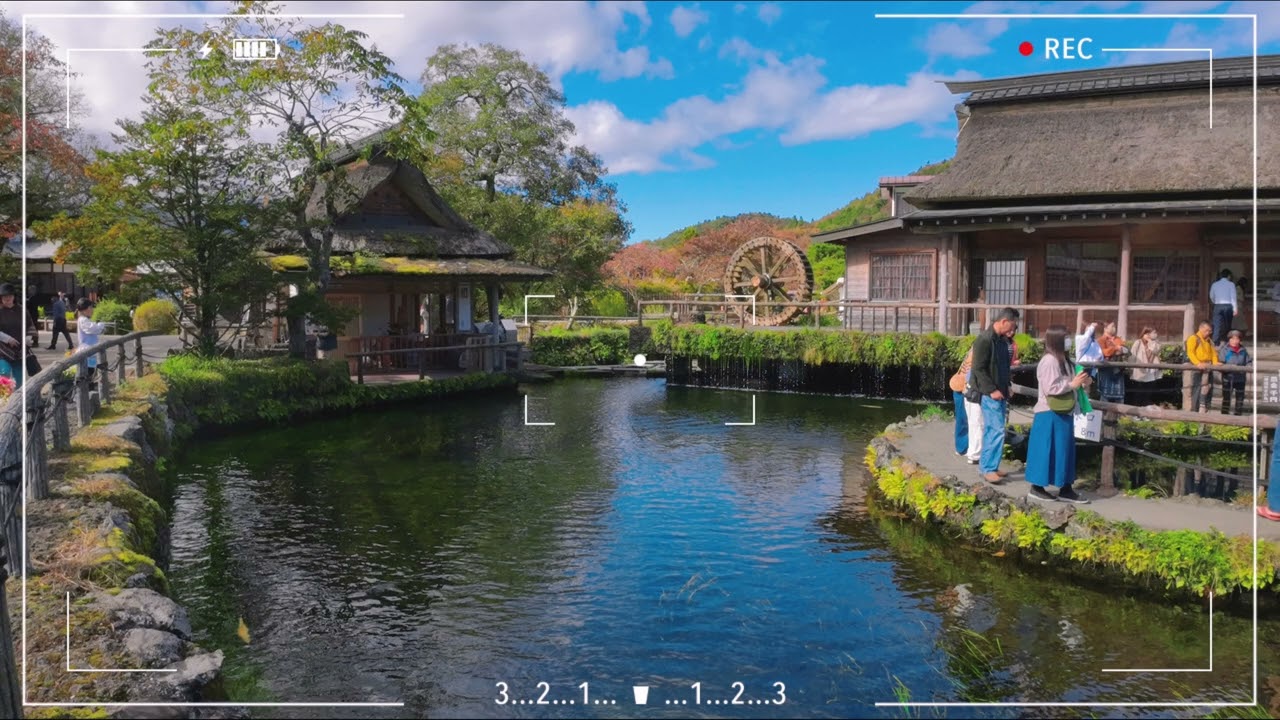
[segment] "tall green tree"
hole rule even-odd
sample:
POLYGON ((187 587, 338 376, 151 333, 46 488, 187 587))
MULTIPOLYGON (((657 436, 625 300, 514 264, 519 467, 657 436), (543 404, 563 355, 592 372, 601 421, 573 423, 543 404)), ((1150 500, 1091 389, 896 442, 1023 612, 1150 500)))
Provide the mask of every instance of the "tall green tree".
POLYGON ((265 178, 253 172, 264 149, 240 137, 231 120, 212 118, 186 101, 154 90, 140 120, 120 122, 121 132, 114 136, 118 149, 100 152, 87 172, 94 182, 89 203, 74 217, 63 216, 37 226, 38 233, 64 239, 63 259, 115 277, 132 268, 145 272, 143 283, 176 301, 183 319, 196 329, 197 351, 207 355, 217 352, 227 330, 237 326, 246 308, 265 298, 274 281, 260 254, 262 236, 275 225, 274 210, 262 203, 268 189, 265 178))
MULTIPOLYGON (((389 58, 371 45, 366 35, 334 23, 315 25, 302 19, 279 15, 279 9, 265 2, 241 2, 237 15, 199 32, 183 28, 160 31, 155 45, 182 49, 157 61, 161 82, 176 85, 191 84, 208 112, 234 120, 238 126, 266 139, 267 149, 254 171, 273 182, 271 203, 282 209, 282 223, 275 236, 294 239, 308 259, 307 271, 285 309, 292 353, 301 357, 305 349, 306 319, 334 327, 344 314, 324 301, 332 278, 330 264, 340 208, 356 193, 340 160, 355 148, 356 143, 403 114, 412 105, 389 58), (279 55, 275 60, 250 62, 231 58, 231 41, 238 37, 269 37, 278 39, 279 55)), ((381 137, 393 151, 400 135, 429 136, 411 111, 395 132, 381 137)))
POLYGON ((631 231, 600 158, 581 145, 571 144, 575 128, 564 114, 565 100, 546 74, 513 51, 489 43, 479 47, 450 45, 441 48, 428 60, 422 79, 424 90, 417 103, 421 122, 433 129, 434 140, 421 146, 421 162, 443 195, 464 217, 512 245, 518 259, 553 270, 556 278, 536 289, 553 291, 575 314, 579 296, 601 284, 603 264, 624 244, 631 231))

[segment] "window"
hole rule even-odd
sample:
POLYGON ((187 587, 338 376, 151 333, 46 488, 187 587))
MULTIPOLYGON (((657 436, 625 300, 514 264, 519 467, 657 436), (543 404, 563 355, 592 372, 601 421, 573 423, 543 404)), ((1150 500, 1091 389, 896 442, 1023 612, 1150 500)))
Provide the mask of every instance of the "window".
POLYGON ((935 256, 933 252, 916 252, 914 253, 888 253, 871 255, 871 286, 870 299, 875 300, 898 300, 931 301, 935 299, 934 290, 934 280, 935 256))
POLYGON ((1045 302, 1056 303, 1111 304, 1118 302, 1119 258, 1118 243, 1057 242, 1046 245, 1046 281, 1044 295, 1045 302))
POLYGON ((1132 261, 1132 301, 1136 303, 1175 303, 1194 302, 1199 298, 1200 276, 1200 257, 1196 255, 1169 252, 1157 254, 1135 254, 1132 261))

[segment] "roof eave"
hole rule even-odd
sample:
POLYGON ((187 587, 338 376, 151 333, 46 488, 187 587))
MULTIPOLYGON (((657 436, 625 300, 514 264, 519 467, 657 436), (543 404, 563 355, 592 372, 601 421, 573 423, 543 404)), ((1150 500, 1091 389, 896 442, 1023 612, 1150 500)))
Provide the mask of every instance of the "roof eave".
POLYGON ((909 216, 897 217, 874 221, 812 235, 812 240, 820 242, 841 244, 854 238, 891 230, 900 229, 904 227, 903 219, 909 216))

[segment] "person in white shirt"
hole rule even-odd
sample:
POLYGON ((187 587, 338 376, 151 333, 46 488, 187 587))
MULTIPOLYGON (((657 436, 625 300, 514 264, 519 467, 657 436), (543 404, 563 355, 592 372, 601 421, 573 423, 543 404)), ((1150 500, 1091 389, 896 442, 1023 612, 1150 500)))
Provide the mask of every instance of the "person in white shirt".
POLYGON ((1211 285, 1209 292, 1209 297, 1212 308, 1213 344, 1216 346, 1226 343, 1227 335, 1231 328, 1233 318, 1238 314, 1237 291, 1236 285, 1232 279, 1233 275, 1232 271, 1228 269, 1223 269, 1218 280, 1211 285))
MULTIPOLYGON (((76 303, 78 341, 81 349, 98 345, 100 336, 107 326, 105 322, 92 320, 94 305, 88 298, 82 298, 76 303)), ((97 356, 92 354, 87 360, 87 365, 89 369, 89 378, 93 376, 96 368, 97 356)))

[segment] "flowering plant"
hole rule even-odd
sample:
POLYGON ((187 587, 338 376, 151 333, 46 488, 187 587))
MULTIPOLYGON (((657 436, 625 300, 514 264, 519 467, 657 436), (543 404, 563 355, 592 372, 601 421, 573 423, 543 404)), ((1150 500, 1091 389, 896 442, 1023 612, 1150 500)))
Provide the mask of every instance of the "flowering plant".
POLYGON ((7 398, 15 392, 16 388, 16 382, 11 376, 0 376, 0 399, 7 398))

